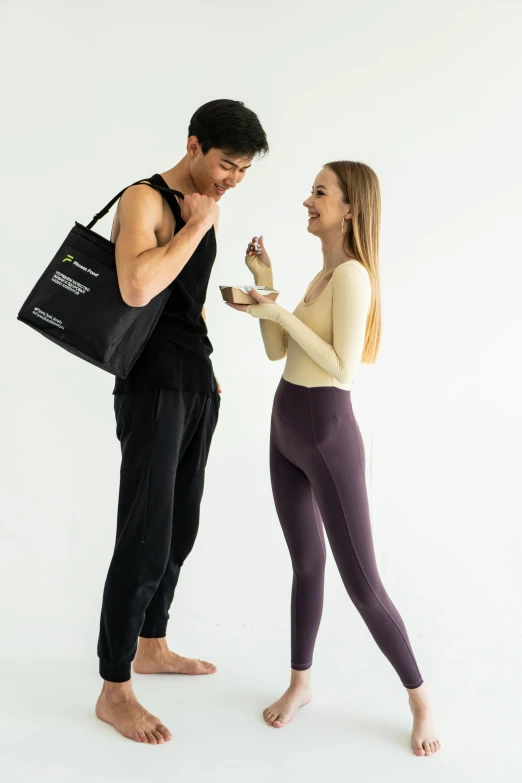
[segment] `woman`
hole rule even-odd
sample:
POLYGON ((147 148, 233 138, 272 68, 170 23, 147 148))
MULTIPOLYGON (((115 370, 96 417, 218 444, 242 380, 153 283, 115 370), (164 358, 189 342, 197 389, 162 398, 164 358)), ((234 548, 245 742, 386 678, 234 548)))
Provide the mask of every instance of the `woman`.
MULTIPOLYGON (((381 326, 378 256, 380 219, 380 191, 377 176, 366 164, 341 161, 326 164, 316 178, 311 196, 303 203, 309 212, 308 231, 322 241, 323 268, 311 282, 293 314, 252 288, 255 305, 229 305, 260 319, 261 332, 268 357, 273 361, 286 357, 286 366, 274 398, 270 443, 270 469, 274 500, 293 563, 291 683, 284 695, 264 711, 264 720, 277 729, 291 721, 297 709, 311 701, 310 674, 314 645, 322 613, 325 554, 322 520, 346 590, 379 646, 397 672, 408 694, 413 717, 412 746, 415 755, 431 755, 440 749, 425 688, 403 622, 380 580, 374 552, 365 480, 364 444, 352 409, 350 392, 359 362, 373 363, 379 350, 381 326)), ((245 259, 257 285, 274 286, 271 263, 261 240, 253 239, 245 259)))

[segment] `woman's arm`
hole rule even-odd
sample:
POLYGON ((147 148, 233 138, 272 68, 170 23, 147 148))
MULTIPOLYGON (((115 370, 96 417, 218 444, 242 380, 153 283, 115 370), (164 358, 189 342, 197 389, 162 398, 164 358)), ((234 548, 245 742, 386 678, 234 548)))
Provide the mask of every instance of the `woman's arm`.
POLYGON ((276 303, 270 304, 249 305, 246 310, 251 315, 276 325, 290 335, 317 364, 343 384, 352 382, 363 352, 367 318, 371 300, 371 286, 368 273, 360 263, 356 261, 352 264, 347 262, 335 270, 333 276, 333 345, 329 344, 299 319, 276 303))
MULTIPOLYGON (((288 333, 277 323, 270 320, 262 319, 260 322, 261 333, 267 356, 272 361, 276 361, 285 357, 287 353, 288 343, 288 333)), ((265 286, 269 288, 274 288, 272 266, 268 267, 256 256, 248 256, 244 259, 246 264, 254 276, 255 285, 265 286)))

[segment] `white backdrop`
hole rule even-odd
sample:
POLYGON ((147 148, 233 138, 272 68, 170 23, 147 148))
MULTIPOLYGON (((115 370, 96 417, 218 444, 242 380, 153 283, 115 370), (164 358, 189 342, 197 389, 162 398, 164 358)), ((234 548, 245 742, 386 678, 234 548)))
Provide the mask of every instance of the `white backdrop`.
MULTIPOLYGON (((223 634, 244 668, 271 660, 287 677, 291 563, 272 503, 268 469, 270 406, 284 363, 270 363, 264 353, 257 321, 222 304, 218 284, 252 282, 243 261, 245 245, 254 234, 263 233, 283 305, 292 310, 322 262, 319 242, 307 234, 304 201, 322 164, 340 158, 364 161, 379 175, 383 199, 382 248, 383 345, 377 365, 359 371, 352 398, 366 446, 369 490, 377 555, 383 580, 405 620, 426 680, 455 693, 474 652, 521 645, 521 550, 520 283, 520 9, 517 2, 329 2, 298 7, 270 0, 260 7, 227 1, 194 6, 160 2, 3 2, 1 54, 3 76, 2 175, 3 256, 0 317, 2 329, 2 627, 9 664, 54 650, 68 661, 70 678, 87 665, 96 676, 96 643, 101 594, 114 540, 119 462, 109 375, 63 352, 14 320, 21 303, 75 220, 85 224, 123 185, 174 165, 184 154, 189 118, 201 103, 221 97, 242 100, 259 115, 271 146, 269 157, 255 162, 242 183, 222 200, 218 250, 206 305, 215 372, 223 388, 220 419, 209 458, 199 540, 182 573, 168 633, 175 650, 213 659, 213 641, 196 649, 190 643, 223 634)), ((379 688, 396 679, 349 602, 330 556, 324 617, 316 658, 326 668, 360 650, 359 664, 380 678, 379 688)), ((497 650, 481 675, 501 687, 504 670, 497 650)), ((98 226, 108 236, 111 217, 98 226)))

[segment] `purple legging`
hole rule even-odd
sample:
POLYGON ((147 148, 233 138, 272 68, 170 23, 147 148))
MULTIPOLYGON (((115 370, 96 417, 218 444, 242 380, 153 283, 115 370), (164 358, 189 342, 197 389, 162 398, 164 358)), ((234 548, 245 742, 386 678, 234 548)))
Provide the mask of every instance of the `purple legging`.
POLYGON ((324 525, 336 563, 347 591, 379 647, 395 669, 405 687, 416 688, 423 683, 402 619, 389 597, 379 576, 374 550, 365 479, 364 444, 352 409, 350 392, 334 387, 306 387, 291 383, 282 378, 275 394, 272 414, 270 444, 270 468, 274 502, 290 553, 293 567, 293 581, 291 607, 291 667, 303 671, 311 666, 315 642, 322 614, 325 560, 324 525))

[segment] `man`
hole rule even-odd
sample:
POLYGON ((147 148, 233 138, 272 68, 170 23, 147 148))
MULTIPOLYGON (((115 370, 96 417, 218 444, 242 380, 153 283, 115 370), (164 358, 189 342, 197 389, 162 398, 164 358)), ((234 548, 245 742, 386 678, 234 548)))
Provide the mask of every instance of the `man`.
POLYGON ((131 306, 142 307, 173 282, 172 290, 161 317, 139 359, 126 379, 117 378, 114 390, 117 435, 122 449, 116 544, 104 589, 98 650, 103 687, 96 706, 97 717, 113 725, 125 738, 159 745, 172 738, 168 729, 138 703, 131 685, 131 665, 139 673, 213 674, 213 664, 181 657, 168 649, 165 636, 170 607, 182 563, 191 550, 197 534, 206 463, 219 412, 221 390, 213 372, 203 306, 216 251, 216 232, 219 216, 219 202, 225 192, 242 181, 255 156, 268 153, 268 141, 256 115, 239 101, 215 100, 200 107, 190 121, 186 154, 172 169, 147 179, 150 183, 177 191, 179 195, 158 191, 143 183, 130 188, 121 196, 113 225, 118 281, 123 300, 131 306))

